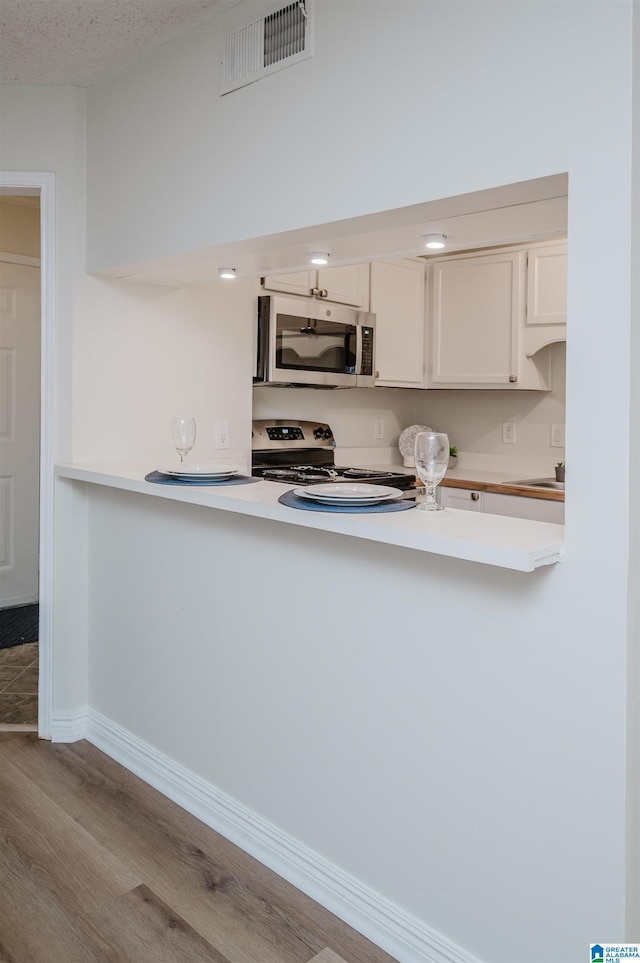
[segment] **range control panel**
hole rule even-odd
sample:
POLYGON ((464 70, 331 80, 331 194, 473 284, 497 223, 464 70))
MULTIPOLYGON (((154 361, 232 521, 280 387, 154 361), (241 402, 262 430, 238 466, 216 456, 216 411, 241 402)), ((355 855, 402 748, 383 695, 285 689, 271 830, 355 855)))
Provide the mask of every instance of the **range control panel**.
POLYGON ((253 420, 252 429, 252 450, 268 450, 306 448, 335 448, 335 441, 331 427, 325 423, 297 420, 271 419, 253 420))
POLYGON ((269 440, 274 441, 287 441, 304 440, 304 434, 301 427, 291 426, 281 426, 283 427, 268 426, 266 430, 269 440))

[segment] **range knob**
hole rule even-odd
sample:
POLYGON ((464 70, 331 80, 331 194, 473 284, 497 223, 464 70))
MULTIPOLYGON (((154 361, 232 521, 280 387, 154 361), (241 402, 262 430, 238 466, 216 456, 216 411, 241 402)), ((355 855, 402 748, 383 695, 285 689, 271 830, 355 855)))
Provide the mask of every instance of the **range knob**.
POLYGON ((326 428, 322 434, 323 439, 330 439, 332 436, 332 432, 330 428, 326 428))
POLYGON ((320 427, 319 427, 315 429, 314 430, 313 434, 315 439, 320 439, 324 437, 325 437, 324 429, 320 427))

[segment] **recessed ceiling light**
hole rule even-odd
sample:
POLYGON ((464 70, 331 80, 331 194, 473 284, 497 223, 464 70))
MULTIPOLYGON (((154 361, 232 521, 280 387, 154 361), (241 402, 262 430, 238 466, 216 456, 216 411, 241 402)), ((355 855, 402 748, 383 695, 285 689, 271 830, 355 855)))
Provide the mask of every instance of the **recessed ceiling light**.
POLYGON ((236 279, 236 269, 231 267, 222 267, 224 268, 219 268, 218 273, 219 278, 228 279, 236 279))
POLYGON ((330 256, 328 252, 311 252, 309 256, 310 262, 317 265, 324 265, 328 264, 330 256))
POLYGON ((426 247, 433 250, 445 248, 446 244, 446 235, 435 233, 423 235, 423 241, 426 247))

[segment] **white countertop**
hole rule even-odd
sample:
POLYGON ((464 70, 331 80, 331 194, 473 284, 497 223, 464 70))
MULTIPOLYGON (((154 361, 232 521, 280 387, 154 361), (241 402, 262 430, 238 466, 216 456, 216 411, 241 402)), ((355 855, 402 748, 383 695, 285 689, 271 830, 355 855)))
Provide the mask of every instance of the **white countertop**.
POLYGON ((562 560, 564 526, 549 523, 449 509, 431 513, 412 511, 373 514, 354 514, 305 511, 289 508, 278 503, 278 497, 293 486, 261 481, 253 484, 222 486, 178 486, 149 483, 143 477, 156 466, 137 463, 58 464, 55 474, 59 477, 212 508, 404 547, 425 552, 483 563, 526 572, 562 560))

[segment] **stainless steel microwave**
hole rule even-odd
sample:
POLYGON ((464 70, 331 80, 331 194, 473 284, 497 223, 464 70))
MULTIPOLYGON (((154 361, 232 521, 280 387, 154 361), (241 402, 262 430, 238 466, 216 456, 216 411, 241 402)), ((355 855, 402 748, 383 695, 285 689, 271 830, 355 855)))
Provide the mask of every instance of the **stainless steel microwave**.
POLYGON ((375 315, 346 306, 317 301, 312 299, 259 296, 258 302, 254 383, 322 387, 369 387, 375 385, 375 315))

